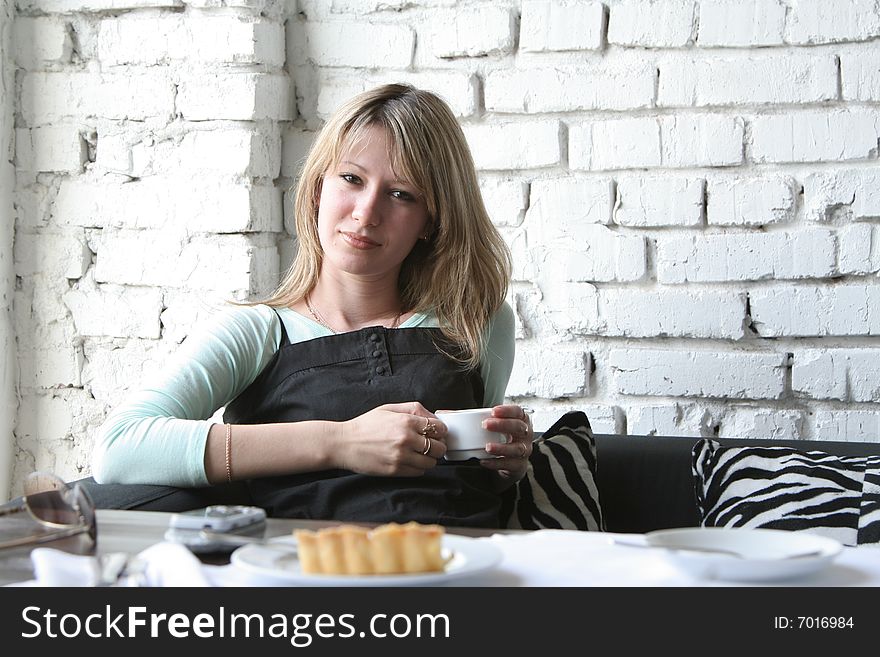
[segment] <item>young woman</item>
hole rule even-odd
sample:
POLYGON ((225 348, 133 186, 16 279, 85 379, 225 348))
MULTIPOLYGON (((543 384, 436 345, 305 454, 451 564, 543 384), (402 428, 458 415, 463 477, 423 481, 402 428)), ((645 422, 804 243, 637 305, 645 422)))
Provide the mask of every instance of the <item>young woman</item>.
POLYGON ((514 358, 513 314, 504 301, 509 277, 509 253, 484 209, 471 156, 460 127, 446 104, 432 93, 401 85, 387 85, 361 94, 340 108, 322 129, 306 161, 296 189, 295 214, 298 250, 291 268, 275 293, 261 304, 234 307, 184 343, 178 358, 159 380, 135 394, 109 416, 96 440, 93 469, 99 483, 144 483, 194 487, 244 480, 249 502, 276 516, 384 522, 412 520, 462 525, 496 526, 502 490, 525 475, 533 435, 527 415, 518 405, 501 405, 514 358), (490 446, 494 458, 463 463, 444 461, 446 428, 433 411, 494 406, 485 428, 510 435, 512 442, 490 446), (225 405, 222 425, 205 419, 225 405))

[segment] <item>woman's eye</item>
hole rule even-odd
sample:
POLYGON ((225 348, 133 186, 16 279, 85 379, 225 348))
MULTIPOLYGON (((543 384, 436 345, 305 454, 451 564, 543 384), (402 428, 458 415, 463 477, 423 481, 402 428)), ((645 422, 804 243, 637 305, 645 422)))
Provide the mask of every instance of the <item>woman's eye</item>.
POLYGON ((339 176, 345 181, 352 184, 359 184, 360 180, 358 176, 351 174, 344 173, 339 176))
POLYGON ((392 196, 397 199, 407 201, 412 201, 416 199, 411 193, 401 190, 393 190, 391 193, 392 196))

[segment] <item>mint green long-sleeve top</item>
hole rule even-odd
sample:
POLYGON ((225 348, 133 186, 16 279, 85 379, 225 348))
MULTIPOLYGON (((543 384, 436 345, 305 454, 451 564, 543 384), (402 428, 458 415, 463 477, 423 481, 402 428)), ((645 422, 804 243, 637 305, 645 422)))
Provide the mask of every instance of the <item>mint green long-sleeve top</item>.
MULTIPOLYGON (((282 320, 291 344, 333 334, 327 328, 290 309, 273 309, 265 305, 231 307, 218 314, 201 329, 187 338, 172 360, 159 374, 130 396, 108 416, 95 437, 92 463, 93 475, 98 483, 144 483, 191 487, 209 485, 204 466, 205 447, 214 414, 246 389, 269 363, 280 345, 282 320)), ((483 405, 489 407, 503 402, 514 359, 514 321, 511 309, 505 302, 488 326, 480 370, 484 386, 483 405)), ((440 325, 434 313, 415 314, 401 324, 400 328, 435 328, 440 325)))

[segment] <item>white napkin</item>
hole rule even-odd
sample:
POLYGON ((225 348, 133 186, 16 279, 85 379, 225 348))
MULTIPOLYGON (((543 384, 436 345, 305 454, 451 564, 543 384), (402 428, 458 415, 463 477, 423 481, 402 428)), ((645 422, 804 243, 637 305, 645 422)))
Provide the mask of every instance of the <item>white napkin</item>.
POLYGON ((210 566, 204 566, 193 553, 179 543, 161 542, 151 546, 134 557, 126 560, 122 554, 104 555, 97 557, 74 555, 52 548, 36 548, 30 553, 36 579, 31 584, 38 586, 90 586, 105 585, 169 587, 201 587, 214 585, 210 566), (126 571, 118 581, 104 581, 103 574, 113 578, 119 573, 121 565, 127 565, 126 571))

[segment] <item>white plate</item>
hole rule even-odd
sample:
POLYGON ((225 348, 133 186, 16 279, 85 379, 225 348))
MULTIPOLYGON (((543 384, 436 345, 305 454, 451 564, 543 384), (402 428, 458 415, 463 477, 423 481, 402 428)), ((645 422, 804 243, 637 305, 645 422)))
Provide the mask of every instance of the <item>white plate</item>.
POLYGON ((650 532, 644 536, 649 546, 668 548, 667 558, 679 568, 698 578, 740 581, 765 581, 789 579, 814 573, 828 566, 842 552, 842 545, 833 539, 808 533, 767 529, 729 528, 684 528, 650 532), (742 556, 692 551, 687 548, 716 548, 735 552, 742 556))
POLYGON ((268 578, 282 585, 327 586, 421 586, 443 584, 490 569, 499 563, 502 555, 500 549, 488 541, 446 534, 443 538, 443 549, 452 555, 443 572, 438 572, 392 575, 352 576, 303 574, 300 570, 299 562, 295 553, 296 540, 293 536, 272 539, 267 545, 254 544, 241 547, 231 554, 231 563, 249 573, 268 578))

